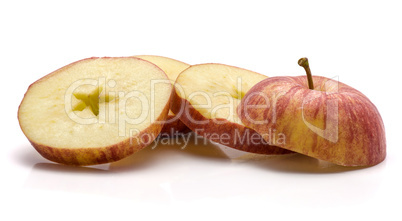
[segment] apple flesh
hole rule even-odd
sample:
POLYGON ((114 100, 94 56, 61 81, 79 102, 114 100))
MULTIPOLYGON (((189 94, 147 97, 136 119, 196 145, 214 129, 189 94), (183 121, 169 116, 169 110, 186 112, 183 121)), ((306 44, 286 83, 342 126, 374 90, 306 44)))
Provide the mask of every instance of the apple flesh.
POLYGON ((236 109, 240 101, 246 92, 259 81, 267 78, 266 76, 247 70, 231 66, 220 64, 200 64, 191 66, 182 72, 178 77, 175 83, 171 109, 176 115, 180 116, 180 120, 196 133, 215 142, 240 150, 254 153, 269 154, 281 154, 290 153, 290 151, 270 145, 255 131, 243 125, 237 114, 236 109))
POLYGON ((239 117, 245 125, 255 130, 267 139, 266 134, 272 133, 281 134, 287 138, 285 143, 271 143, 283 148, 340 165, 349 166, 369 166, 377 164, 383 161, 386 155, 386 141, 383 121, 376 107, 367 97, 357 90, 343 83, 323 77, 317 76, 312 77, 315 87, 311 90, 305 75, 296 77, 274 77, 263 80, 250 89, 243 99, 238 109, 239 117))
POLYGON ((119 160, 132 154, 150 144, 157 136, 161 130, 168 113, 172 89, 172 85, 164 72, 154 64, 141 59, 130 57, 120 58, 90 58, 73 63, 53 72, 38 80, 29 87, 20 105, 18 112, 18 117, 21 129, 33 146, 43 157, 59 163, 73 165, 88 165, 106 163, 119 160))
MULTIPOLYGON (((161 56, 149 55, 139 55, 134 57, 143 59, 153 63, 163 70, 166 74, 173 84, 180 73, 189 67, 190 65, 180 61, 173 59, 161 56)), ((170 110, 164 126, 160 132, 160 136, 174 136, 180 134, 184 134, 192 131, 172 112, 170 110)))

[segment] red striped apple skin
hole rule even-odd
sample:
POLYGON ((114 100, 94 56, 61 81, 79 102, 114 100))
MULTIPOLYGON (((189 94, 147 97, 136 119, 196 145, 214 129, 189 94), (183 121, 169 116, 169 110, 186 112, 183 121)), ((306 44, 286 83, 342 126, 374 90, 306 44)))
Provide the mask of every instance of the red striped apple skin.
POLYGON ((386 141, 384 125, 379 112, 375 106, 367 97, 357 90, 345 84, 325 77, 313 76, 314 90, 309 90, 306 75, 296 77, 272 77, 262 81, 248 91, 238 108, 238 114, 244 124, 261 134, 266 134, 270 131, 284 134, 287 142, 276 144, 283 148, 343 166, 371 166, 382 162, 386 156, 386 141))
POLYGON ((256 140, 263 138, 255 131, 242 125, 223 119, 209 119, 205 117, 198 111, 185 99, 178 95, 174 88, 173 89, 171 111, 180 116, 180 120, 196 133, 215 142, 220 143, 235 149, 248 152, 262 154, 277 155, 293 153, 294 152, 275 146, 269 145, 265 142, 242 142, 238 137, 242 138, 246 135, 246 139, 251 139, 252 136, 256 140), (222 134, 227 135, 228 139, 222 140, 222 134), (194 120, 201 123, 194 123, 194 120))
POLYGON ((179 118, 174 115, 168 115, 165 123, 159 135, 159 136, 166 137, 170 137, 175 136, 181 134, 186 134, 192 131, 191 130, 191 129, 186 126, 183 122, 179 120, 179 118))

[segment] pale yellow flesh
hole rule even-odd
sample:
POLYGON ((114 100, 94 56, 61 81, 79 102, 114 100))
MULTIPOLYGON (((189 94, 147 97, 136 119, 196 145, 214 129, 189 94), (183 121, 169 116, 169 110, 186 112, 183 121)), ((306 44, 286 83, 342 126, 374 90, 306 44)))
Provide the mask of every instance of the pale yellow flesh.
POLYGON ((138 56, 134 56, 148 61, 156 65, 164 71, 170 80, 175 81, 180 73, 189 67, 190 67, 190 65, 180 61, 173 59, 161 56, 147 55, 140 55, 138 56))
POLYGON ((21 127, 28 139, 38 144, 59 148, 105 147, 121 142, 142 131, 154 123, 168 103, 171 92, 171 86, 165 73, 153 64, 149 62, 133 58, 96 58, 87 59, 74 63, 56 71, 33 84, 26 93, 19 110, 19 119, 21 127), (159 81, 152 86, 154 81, 159 81), (71 98, 71 103, 67 102, 71 98))
POLYGON ((252 87, 259 82, 267 78, 268 77, 248 70, 221 64, 202 64, 192 66, 181 73, 177 79, 175 85, 175 89, 179 96, 189 101, 191 105, 205 117, 209 119, 216 118, 220 118, 225 119, 231 122, 243 125, 240 120, 237 114, 237 107, 245 93, 252 87))
MULTIPOLYGON (((161 56, 149 55, 137 55, 139 56, 135 56, 135 57, 143 59, 152 63, 156 65, 164 71, 168 77, 172 82, 172 84, 175 82, 180 73, 189 67, 190 67, 190 65, 180 61, 166 57, 161 56)), ((174 113, 173 112, 169 110, 169 115, 174 115, 174 113)))

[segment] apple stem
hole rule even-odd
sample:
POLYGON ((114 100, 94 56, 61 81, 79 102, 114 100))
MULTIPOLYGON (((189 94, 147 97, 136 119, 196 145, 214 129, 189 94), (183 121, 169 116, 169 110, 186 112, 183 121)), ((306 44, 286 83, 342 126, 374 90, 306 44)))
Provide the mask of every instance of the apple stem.
POLYGON ((304 68, 306 72, 307 76, 308 83, 309 87, 309 89, 314 89, 314 87, 311 71, 309 65, 308 60, 305 56, 304 58, 302 58, 298 60, 298 64, 304 68))

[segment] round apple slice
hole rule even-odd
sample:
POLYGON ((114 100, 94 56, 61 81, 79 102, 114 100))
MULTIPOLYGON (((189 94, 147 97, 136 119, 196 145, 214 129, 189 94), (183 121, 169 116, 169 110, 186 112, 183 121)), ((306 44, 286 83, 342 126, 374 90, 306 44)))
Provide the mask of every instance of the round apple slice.
MULTIPOLYGON (((161 56, 149 55, 140 55, 135 57, 143 59, 153 63, 163 70, 167 75, 170 80, 174 83, 179 74, 190 66, 190 65, 180 61, 173 59, 161 56)), ((171 110, 169 113, 164 126, 161 131, 159 135, 162 136, 175 136, 175 135, 187 133, 191 131, 171 110)))
POLYGON ((182 72, 177 78, 175 83, 172 103, 171 108, 174 113, 180 116, 180 120, 196 133, 218 143, 240 150, 254 153, 269 154, 283 154, 292 152, 272 145, 267 142, 255 131, 243 125, 238 116, 236 110, 241 99, 248 90, 257 83, 267 78, 266 76, 247 70, 231 66, 219 64, 201 64, 191 66, 182 72))
POLYGON ((154 64, 141 59, 130 57, 120 58, 89 58, 68 65, 38 80, 29 87, 19 107, 18 117, 22 131, 34 147, 43 157, 59 163, 73 165, 88 165, 106 163, 116 161, 130 155, 148 145, 157 137, 163 126, 163 122, 167 117, 172 89, 172 85, 164 72, 154 64))

